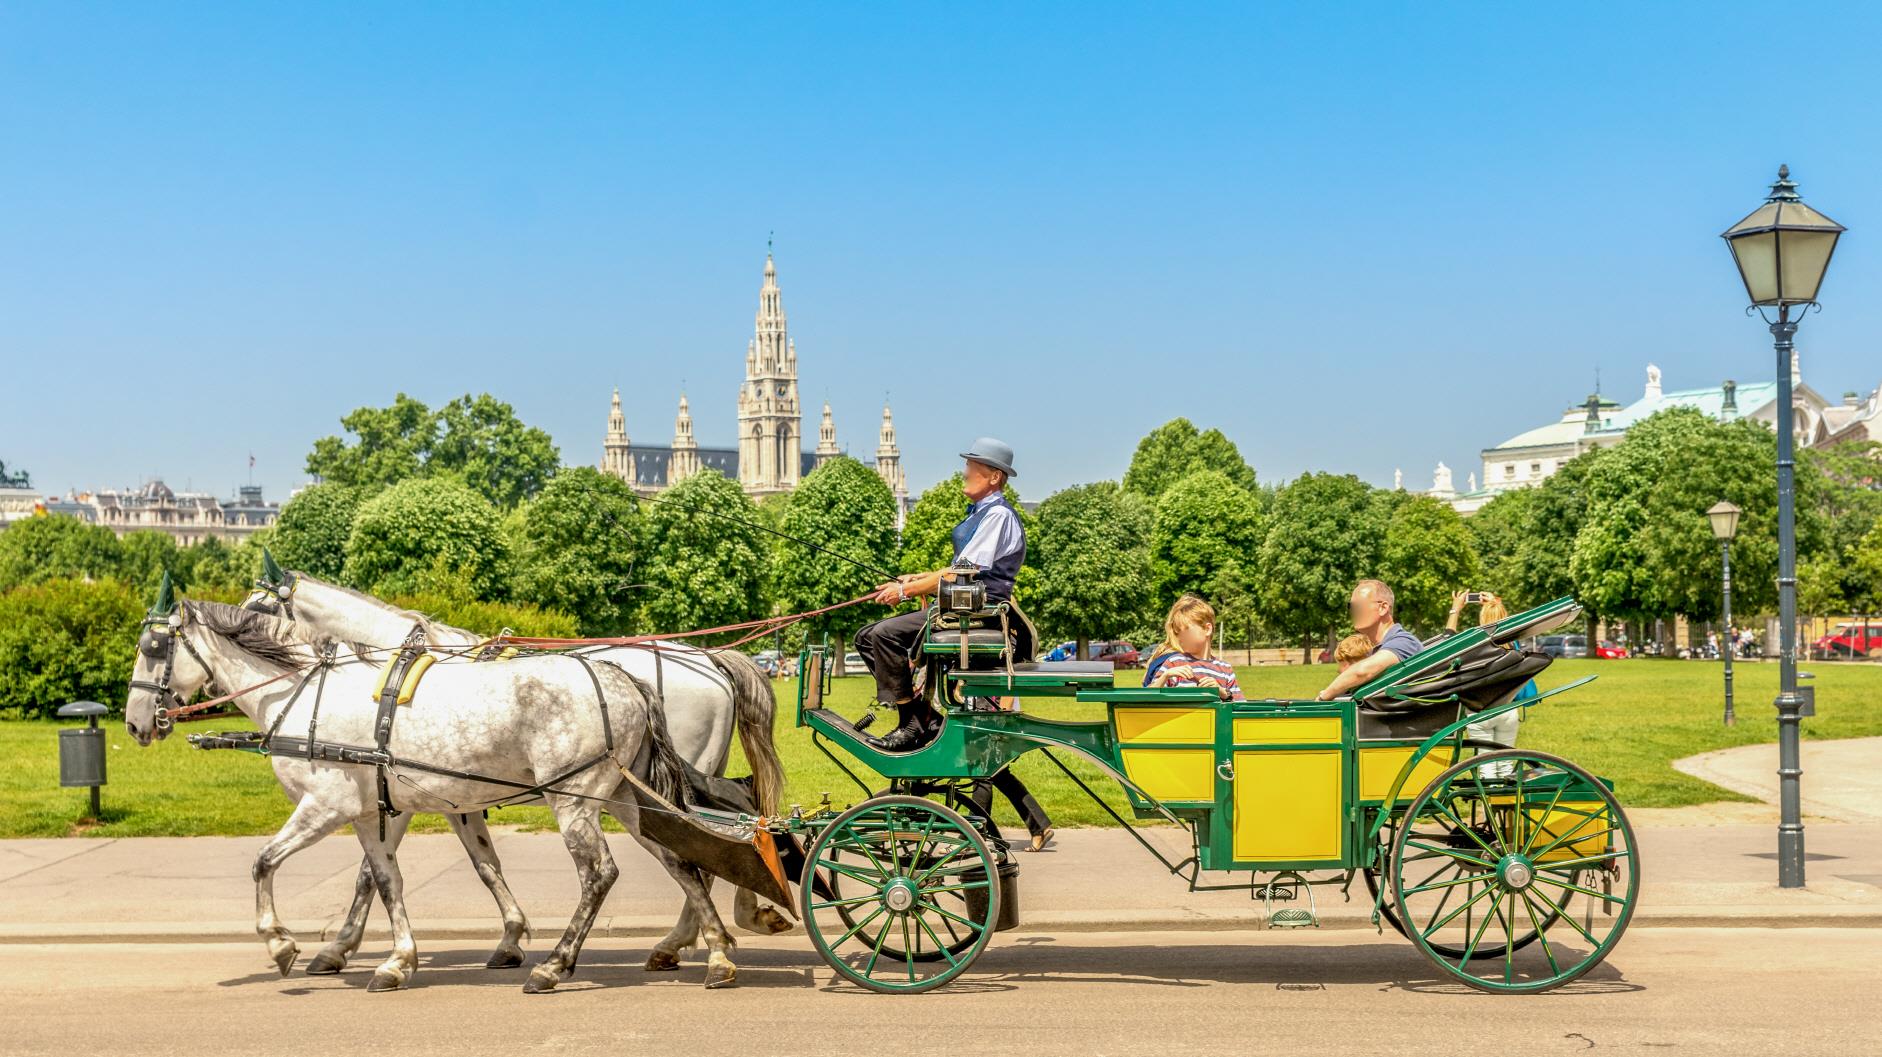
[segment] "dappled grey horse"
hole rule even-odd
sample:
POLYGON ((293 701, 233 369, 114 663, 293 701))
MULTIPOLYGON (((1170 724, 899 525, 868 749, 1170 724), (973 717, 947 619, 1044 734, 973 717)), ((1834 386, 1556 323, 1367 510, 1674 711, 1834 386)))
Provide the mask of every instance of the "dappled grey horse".
MULTIPOLYGON (((704 775, 723 776, 735 731, 753 774, 753 808, 759 815, 775 814, 781 794, 782 771, 773 736, 775 698, 768 678, 747 655, 735 650, 708 651, 675 642, 585 650, 586 656, 611 662, 654 686, 677 754, 704 775)), ((364 648, 396 646, 415 634, 425 645, 464 650, 481 646, 488 638, 301 572, 284 572, 264 550, 263 578, 243 607, 286 617, 304 642, 333 638, 364 648)), ((504 880, 482 813, 446 815, 504 916, 503 938, 486 964, 498 967, 520 964, 527 920, 504 880)), ((362 943, 374 889, 369 863, 362 862, 352 903, 339 933, 309 964, 309 973, 338 972, 362 943)), ((679 950, 696 942, 700 926, 687 903, 673 929, 654 946, 645 967, 650 970, 679 969, 679 950)), ((788 918, 741 888, 734 899, 734 921, 741 927, 761 935, 790 929, 788 918)), ((390 660, 390 652, 375 652, 380 661, 390 660)))
MULTIPOLYGON (((618 872, 599 824, 602 803, 659 860, 685 893, 708 949, 708 987, 734 979, 727 935, 697 869, 640 834, 639 810, 626 790, 629 774, 675 804, 683 798, 684 768, 666 741, 651 689, 613 664, 542 655, 494 665, 440 665, 423 681, 423 707, 401 708, 388 745, 396 760, 382 788, 374 767, 285 754, 269 756, 277 778, 296 806, 288 821, 262 849, 255 863, 257 930, 284 975, 293 965, 299 946, 275 914, 271 878, 284 859, 346 824, 352 822, 394 929, 394 951, 374 974, 370 990, 401 988, 417 966, 395 850, 379 831, 381 795, 400 812, 460 813, 555 776, 554 788, 543 790, 580 877, 581 895, 566 932, 553 950, 529 975, 525 991, 551 990, 573 970, 589 929, 618 872)), ((295 637, 287 621, 212 602, 169 603, 167 576, 162 597, 142 629, 126 709, 126 729, 142 746, 170 732, 161 715, 209 684, 244 692, 234 700, 256 727, 309 738, 317 717, 319 742, 373 746, 378 710, 374 692, 380 668, 342 649, 313 692, 306 692, 318 649, 295 637)))

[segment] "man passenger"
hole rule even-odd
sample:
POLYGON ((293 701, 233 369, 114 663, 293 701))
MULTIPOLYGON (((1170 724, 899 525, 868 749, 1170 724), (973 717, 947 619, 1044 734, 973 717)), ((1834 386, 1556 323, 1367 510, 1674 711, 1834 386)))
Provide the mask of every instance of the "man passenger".
POLYGON ((1350 599, 1349 610, 1356 633, 1365 637, 1373 644, 1372 653, 1343 670, 1317 695, 1319 700, 1330 700, 1342 696, 1372 680, 1395 664, 1420 652, 1423 646, 1420 640, 1395 620, 1393 592, 1383 581, 1368 578, 1356 584, 1350 599))

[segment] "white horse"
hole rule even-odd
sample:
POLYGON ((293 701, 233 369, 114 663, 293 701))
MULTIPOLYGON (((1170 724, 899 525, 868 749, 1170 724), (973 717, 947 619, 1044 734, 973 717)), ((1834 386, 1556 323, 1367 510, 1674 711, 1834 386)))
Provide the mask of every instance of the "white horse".
MULTIPOLYGON (((773 738, 775 699, 769 680, 749 657, 736 650, 706 651, 682 643, 667 642, 641 647, 621 647, 584 651, 590 659, 605 660, 654 685, 664 711, 668 734, 679 756, 704 775, 722 776, 735 729, 753 772, 754 809, 761 815, 776 814, 782 787, 782 769, 773 738)), ((334 639, 363 646, 393 646, 415 635, 428 646, 469 649, 488 641, 488 637, 439 622, 363 593, 299 572, 286 572, 264 551, 263 579, 243 608, 285 616, 303 641, 334 639)), ((521 939, 528 934, 527 919, 505 883, 482 812, 446 816, 503 915, 503 938, 487 963, 490 968, 522 964, 521 939)), ((338 972, 361 944, 373 898, 370 864, 362 862, 352 903, 338 935, 309 963, 309 973, 338 972)), ((700 925, 687 903, 673 929, 655 945, 644 967, 650 971, 678 970, 680 949, 696 943, 700 925)), ((761 906, 755 894, 740 888, 734 900, 734 922, 761 936, 790 930, 790 920, 770 906, 761 906)))
MULTIPOLYGON (((736 973, 727 951, 732 945, 697 869, 640 834, 639 817, 623 776, 631 773, 671 801, 681 803, 684 769, 666 741, 651 689, 614 665, 543 655, 490 665, 447 665, 428 675, 417 700, 399 709, 388 747, 396 761, 386 776, 385 790, 395 810, 454 813, 551 781, 544 793, 580 875, 582 895, 560 943, 529 975, 525 992, 551 990, 573 970, 588 931, 618 872, 598 822, 601 803, 660 861, 686 894, 709 948, 708 987, 732 982, 736 973)), ((377 665, 360 662, 349 652, 310 680, 294 674, 317 658, 316 649, 294 637, 287 621, 216 603, 187 601, 172 607, 166 587, 140 636, 126 712, 126 729, 143 746, 170 731, 158 709, 176 707, 210 682, 228 689, 254 688, 235 700, 258 728, 309 739, 317 723, 317 741, 371 749, 375 745, 377 665)), ((299 947, 275 914, 271 879, 283 860, 347 823, 353 823, 394 931, 394 951, 375 972, 369 991, 400 988, 417 968, 395 849, 380 835, 380 777, 373 766, 277 754, 270 757, 277 779, 297 806, 256 859, 257 930, 283 975, 291 969, 299 947)))

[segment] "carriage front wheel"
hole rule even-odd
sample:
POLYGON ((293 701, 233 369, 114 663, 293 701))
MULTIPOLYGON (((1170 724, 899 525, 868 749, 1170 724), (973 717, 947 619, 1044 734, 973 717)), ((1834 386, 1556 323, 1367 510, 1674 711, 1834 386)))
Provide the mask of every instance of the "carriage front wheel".
POLYGON ((1491 992, 1537 992, 1557 987, 1584 974, 1603 961, 1625 931, 1637 901, 1639 878, 1634 836, 1617 800, 1604 782, 1568 761, 1549 754, 1517 749, 1480 754, 1448 768, 1411 802, 1393 843, 1390 892, 1410 938, 1435 964, 1472 987, 1491 992), (1458 835, 1456 840, 1432 841, 1434 825, 1458 835), (1526 947, 1519 941, 1536 932, 1537 941, 1526 947))
POLYGON ((1000 910, 997 860, 976 828, 958 813, 929 799, 898 795, 873 798, 840 814, 810 843, 800 895, 801 917, 817 951, 838 974, 869 989, 889 993, 921 992, 941 986, 965 971, 985 948, 1000 910))

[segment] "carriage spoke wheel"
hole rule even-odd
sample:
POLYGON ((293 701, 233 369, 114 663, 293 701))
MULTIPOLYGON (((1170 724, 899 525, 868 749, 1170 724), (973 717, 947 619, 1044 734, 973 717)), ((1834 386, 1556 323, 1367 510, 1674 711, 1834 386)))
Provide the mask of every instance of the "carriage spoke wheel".
MULTIPOLYGON (((1403 859, 1408 869, 1416 866, 1414 887, 1445 881, 1477 867, 1452 853, 1458 849, 1473 855, 1477 840, 1493 835, 1487 819, 1468 817, 1469 811, 1482 805, 1469 805, 1459 827, 1442 814, 1438 818, 1412 819, 1408 815, 1387 824, 1380 832, 1379 867, 1361 870, 1369 895, 1373 896, 1382 918, 1408 940, 1413 936, 1400 914, 1387 873, 1398 831, 1409 824, 1415 830, 1409 839, 1417 844, 1443 846, 1443 851, 1411 846, 1403 859)), ((1534 925, 1520 932, 1513 940, 1513 949, 1520 950, 1537 940, 1567 910, 1574 896, 1569 894, 1539 916, 1534 925)), ((1449 959, 1501 956, 1505 951, 1482 948, 1468 952, 1463 942, 1448 943, 1441 934, 1428 941, 1431 949, 1449 959)))
POLYGON ((824 892, 808 882, 800 887, 802 918, 818 952, 839 974, 869 989, 890 993, 913 993, 938 987, 964 972, 986 945, 998 916, 997 860, 978 831, 958 813, 930 800, 900 795, 874 798, 843 813, 823 829, 808 849, 806 870, 822 875, 824 892))
POLYGON ((1599 964, 1620 940, 1638 900, 1638 863, 1632 830, 1613 794, 1591 774, 1557 756, 1525 750, 1506 750, 1474 756, 1442 772, 1408 807, 1393 839, 1388 898, 1403 930, 1432 961, 1470 986, 1493 992, 1545 991, 1577 978, 1599 964))

